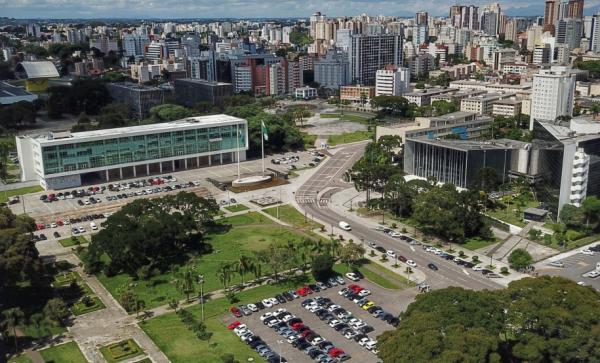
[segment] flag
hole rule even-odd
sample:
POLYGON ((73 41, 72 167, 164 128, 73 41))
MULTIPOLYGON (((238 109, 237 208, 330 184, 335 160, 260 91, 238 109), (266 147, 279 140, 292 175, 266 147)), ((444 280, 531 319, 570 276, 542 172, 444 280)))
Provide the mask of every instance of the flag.
POLYGON ((264 121, 261 121, 261 131, 265 141, 268 141, 268 130, 265 124, 264 125, 264 121))

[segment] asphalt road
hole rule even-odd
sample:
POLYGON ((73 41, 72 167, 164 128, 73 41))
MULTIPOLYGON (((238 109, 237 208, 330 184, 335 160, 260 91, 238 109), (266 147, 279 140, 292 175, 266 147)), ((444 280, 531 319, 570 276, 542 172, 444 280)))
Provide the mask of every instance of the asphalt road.
MULTIPOLYGON (((426 283, 430 285, 433 289, 451 286, 458 286, 475 290, 488 289, 499 289, 503 286, 477 272, 463 268, 450 261, 445 260, 425 251, 419 246, 414 247, 404 242, 384 234, 369 227, 356 223, 352 223, 352 233, 357 241, 363 239, 367 241, 372 241, 388 250, 392 250, 416 262, 419 269, 425 273, 427 277, 426 283), (431 270, 426 267, 431 261, 440 269, 436 271, 431 270)), ((329 225, 337 227, 339 222, 345 218, 327 207, 327 192, 320 194, 325 188, 340 186, 339 180, 344 172, 363 154, 366 143, 359 143, 347 146, 340 150, 323 165, 305 184, 301 186, 295 194, 296 200, 300 206, 313 216, 329 225)))

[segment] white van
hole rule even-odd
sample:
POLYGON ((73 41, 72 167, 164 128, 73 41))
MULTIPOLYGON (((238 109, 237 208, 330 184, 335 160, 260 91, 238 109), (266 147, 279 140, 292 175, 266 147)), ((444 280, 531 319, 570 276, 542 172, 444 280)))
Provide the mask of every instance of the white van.
POLYGON ((351 230, 351 226, 346 222, 342 221, 340 221, 338 225, 339 225, 339 228, 343 229, 341 230, 349 231, 351 230))
POLYGON ((91 222, 90 225, 91 229, 93 230, 97 230, 98 228, 95 222, 91 222))

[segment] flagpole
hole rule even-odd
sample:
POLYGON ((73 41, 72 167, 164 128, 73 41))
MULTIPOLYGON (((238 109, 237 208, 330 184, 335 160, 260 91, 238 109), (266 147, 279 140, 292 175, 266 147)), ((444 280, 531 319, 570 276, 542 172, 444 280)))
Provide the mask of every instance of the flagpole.
POLYGON ((265 167, 264 164, 264 134, 261 126, 261 141, 262 159, 262 176, 264 176, 265 167))
POLYGON ((239 124, 236 124, 236 130, 237 148, 237 171, 238 179, 240 179, 240 142, 239 124))

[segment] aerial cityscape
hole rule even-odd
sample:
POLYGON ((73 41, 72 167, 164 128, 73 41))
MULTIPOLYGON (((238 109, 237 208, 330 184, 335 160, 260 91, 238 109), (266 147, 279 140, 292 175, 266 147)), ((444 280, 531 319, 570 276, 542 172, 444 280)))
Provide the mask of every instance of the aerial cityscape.
POLYGON ((40 0, 1 2, 0 25, 0 363, 311 363, 414 363, 445 362, 501 363, 600 362, 600 2, 577 0, 489 3, 416 2, 162 1, 139 0, 94 2, 40 0))

